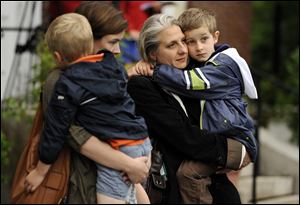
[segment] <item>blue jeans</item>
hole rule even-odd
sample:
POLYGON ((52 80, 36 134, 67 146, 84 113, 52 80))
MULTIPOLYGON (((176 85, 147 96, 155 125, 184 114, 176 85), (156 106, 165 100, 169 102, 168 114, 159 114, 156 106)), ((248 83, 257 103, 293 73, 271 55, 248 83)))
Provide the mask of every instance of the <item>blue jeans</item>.
MULTIPOLYGON (((127 194, 128 196, 130 185, 131 187, 131 183, 126 183, 123 179, 120 171, 115 170, 99 164, 95 164, 97 165, 97 181, 96 186, 97 192, 116 199, 125 201, 127 194)), ((137 145, 131 146, 122 146, 120 147, 120 151, 133 158, 135 158, 143 156, 149 156, 151 152, 152 148, 149 138, 148 138, 143 142, 145 143, 137 145)))

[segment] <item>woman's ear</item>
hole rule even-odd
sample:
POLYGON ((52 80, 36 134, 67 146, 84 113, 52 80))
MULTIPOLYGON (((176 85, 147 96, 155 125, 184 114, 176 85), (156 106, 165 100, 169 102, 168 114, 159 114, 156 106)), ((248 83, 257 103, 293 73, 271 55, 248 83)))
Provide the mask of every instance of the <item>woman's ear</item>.
POLYGON ((220 32, 219 31, 215 31, 213 35, 215 45, 217 43, 219 38, 220 32))
POLYGON ((155 52, 151 52, 149 56, 151 60, 152 61, 156 62, 157 60, 157 56, 155 52))

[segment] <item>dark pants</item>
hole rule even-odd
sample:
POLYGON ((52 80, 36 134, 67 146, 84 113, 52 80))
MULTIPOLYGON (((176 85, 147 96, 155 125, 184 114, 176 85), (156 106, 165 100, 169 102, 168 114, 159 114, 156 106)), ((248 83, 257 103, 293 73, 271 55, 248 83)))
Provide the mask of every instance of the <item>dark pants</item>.
POLYGON ((226 174, 215 174, 211 176, 211 178, 212 182, 210 187, 209 188, 211 194, 213 199, 213 204, 241 204, 240 196, 238 192, 238 191, 234 185, 228 178, 226 174))

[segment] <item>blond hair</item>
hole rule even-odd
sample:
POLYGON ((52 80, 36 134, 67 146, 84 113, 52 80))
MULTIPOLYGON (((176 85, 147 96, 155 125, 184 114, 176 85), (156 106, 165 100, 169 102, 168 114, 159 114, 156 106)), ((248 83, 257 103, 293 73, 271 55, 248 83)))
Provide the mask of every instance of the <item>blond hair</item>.
POLYGON ((58 52, 63 58, 66 62, 71 62, 81 57, 91 54, 93 51, 93 35, 91 27, 87 19, 83 16, 79 14, 73 13, 69 13, 59 16, 53 20, 49 26, 45 36, 45 40, 51 52, 58 52))
POLYGON ((209 27, 208 28, 210 33, 215 33, 213 32, 217 31, 217 26, 215 14, 214 12, 205 9, 191 8, 182 13, 179 17, 178 20, 181 28, 183 32, 188 31, 195 29, 197 29, 203 26, 209 27))
POLYGON ((175 25, 179 26, 177 20, 172 16, 171 16, 164 14, 155 14, 147 19, 144 23, 139 36, 139 50, 141 57, 143 60, 152 64, 156 64, 154 60, 150 58, 150 54, 157 51, 158 48, 160 44, 159 33, 173 25, 175 25))

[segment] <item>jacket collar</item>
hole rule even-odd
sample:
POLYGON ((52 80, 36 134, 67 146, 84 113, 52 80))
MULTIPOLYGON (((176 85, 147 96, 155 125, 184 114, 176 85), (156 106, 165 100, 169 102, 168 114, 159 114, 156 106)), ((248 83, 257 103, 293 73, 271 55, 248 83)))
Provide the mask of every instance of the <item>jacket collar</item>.
POLYGON ((102 52, 101 54, 91 55, 85 56, 78 59, 73 62, 73 63, 86 62, 93 62, 102 61, 104 55, 102 52))

